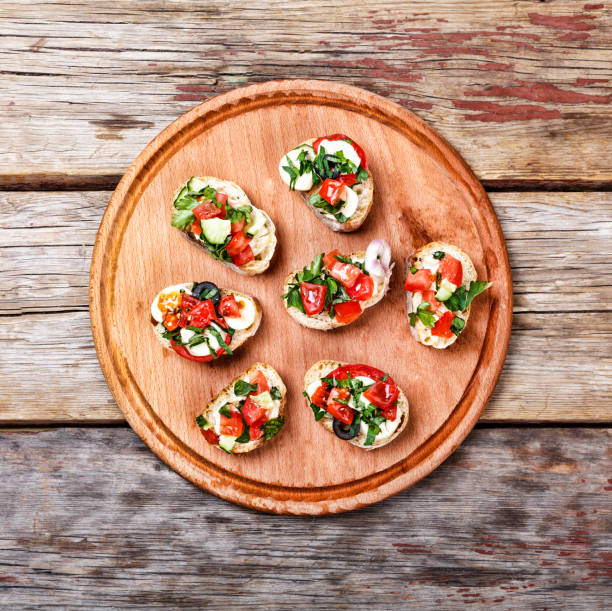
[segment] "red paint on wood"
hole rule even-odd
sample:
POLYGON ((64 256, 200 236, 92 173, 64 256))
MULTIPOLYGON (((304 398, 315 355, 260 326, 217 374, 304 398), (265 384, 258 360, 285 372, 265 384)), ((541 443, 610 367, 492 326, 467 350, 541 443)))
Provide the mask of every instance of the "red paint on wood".
POLYGON ((493 62, 486 62, 488 63, 477 64, 477 68, 494 71, 511 71, 513 68, 513 66, 509 64, 493 62))
POLYGON ((410 107, 415 108, 427 110, 431 109, 434 105, 432 103, 416 101, 406 100, 400 100, 400 103, 404 104, 410 107))
POLYGON ((596 18, 592 15, 559 16, 558 17, 533 13, 529 13, 530 22, 534 25, 541 25, 563 30, 573 30, 578 31, 595 29, 595 24, 585 23, 583 20, 596 18))
POLYGON ((595 10, 604 8, 604 4, 585 4, 583 7, 584 10, 595 10))
MULTIPOLYGON (((583 86, 598 83, 605 83, 609 82, 609 79, 582 78, 577 78, 574 84, 579 86, 583 86)), ((584 484, 586 480, 582 480, 584 484)))
POLYGON ((586 103, 590 102, 600 104, 606 104, 610 103, 612 96, 603 96, 583 93, 561 89, 549 83, 535 83, 523 81, 518 81, 519 85, 515 86, 507 87, 492 86, 483 91, 465 92, 465 95, 482 96, 494 96, 515 97, 540 102, 571 103, 586 103))
POLYGON ((483 111, 479 114, 464 115, 465 120, 489 122, 525 121, 537 119, 552 119, 561 118, 561 113, 557 110, 550 110, 540 106, 524 104, 510 106, 489 102, 484 102, 465 100, 453 100, 453 104, 456 108, 483 111))
POLYGON ((557 38, 556 40, 561 41, 567 41, 586 40, 591 36, 587 33, 579 33, 571 32, 557 38))

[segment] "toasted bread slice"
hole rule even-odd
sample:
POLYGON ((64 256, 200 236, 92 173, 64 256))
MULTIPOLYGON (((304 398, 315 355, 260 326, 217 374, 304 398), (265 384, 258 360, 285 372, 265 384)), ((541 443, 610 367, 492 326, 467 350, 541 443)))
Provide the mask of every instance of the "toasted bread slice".
MULTIPOLYGON (((409 407, 407 398, 400 388, 397 406, 397 413, 396 420, 393 424, 393 430, 387 435, 379 434, 372 445, 366 446, 367 428, 362 424, 360 430, 354 438, 346 441, 356 446, 368 450, 376 449, 388 444, 396 438, 407 427, 409 416, 409 407)), ((314 364, 306 373, 304 379, 304 390, 306 391, 310 386, 319 381, 335 369, 346 364, 341 362, 329 360, 321 360, 314 364)), ((318 421, 329 431, 335 435, 333 428, 333 417, 327 413, 318 421)), ((310 408, 310 401, 306 397, 306 405, 310 408)))
MULTIPOLYGON (((250 245, 255 255, 255 259, 241 266, 237 266, 231 262, 218 259, 221 263, 240 273, 251 276, 262 273, 268 269, 277 244, 276 231, 274 223, 265 211, 254 206, 242 188, 233 182, 208 176, 191 178, 178 188, 173 197, 171 208, 174 213, 174 204, 178 196, 189 184, 193 179, 200 181, 227 195, 229 206, 236 208, 247 205, 253 208, 265 218, 265 222, 262 228, 253 238, 250 245)), ((185 229, 179 229, 190 241, 201 247, 209 254, 209 250, 197 234, 190 231, 189 227, 185 229)), ((244 229, 248 231, 248 226, 244 229)))
MULTIPOLYGON (((344 326, 352 323, 340 323, 335 318, 331 318, 326 311, 320 313, 312 316, 308 316, 297 308, 293 307, 287 307, 287 301, 283 300, 288 313, 300 324, 306 327, 325 331, 344 326)), ((374 288, 372 296, 367 300, 359 302, 363 311, 377 304, 387 293, 392 272, 392 264, 383 280, 374 279, 374 288)), ((288 275, 285 279, 283 287, 283 296, 289 290, 289 286, 295 279, 299 271, 295 271, 288 275)), ((360 251, 346 256, 353 260, 364 261, 365 255, 365 251, 360 251)))
MULTIPOLYGON (((273 400, 274 406, 269 410, 270 420, 278 418, 277 425, 278 429, 282 428, 284 420, 284 412, 287 389, 277 371, 269 365, 264 363, 255 363, 247 370, 242 373, 223 389, 204 409, 201 414, 212 432, 220 437, 220 443, 212 444, 224 449, 220 444, 225 441, 218 428, 220 422, 219 409, 228 403, 233 404, 247 397, 237 396, 234 391, 234 386, 240 379, 249 382, 252 373, 260 371, 264 374, 271 389, 275 387, 280 391, 281 398, 273 400)), ((263 445, 267 441, 265 432, 266 428, 265 424, 261 427, 264 432, 260 438, 244 443, 234 443, 231 449, 224 448, 226 452, 237 454, 247 453, 263 445)))
MULTIPOLYGON (((231 289, 219 288, 221 298, 228 295, 233 295, 237 301, 249 302, 254 307, 254 317, 253 321, 247 328, 241 329, 235 329, 229 347, 233 352, 243 344, 251 337, 255 335, 260 325, 262 317, 262 309, 256 299, 250 296, 231 289)), ((156 337, 166 349, 174 351, 169 340, 162 336, 166 330, 162 322, 157 319, 152 313, 151 321, 156 337)), ((153 304, 155 304, 160 294, 168 291, 169 288, 177 290, 183 289, 186 293, 191 294, 193 283, 185 283, 178 285, 174 285, 161 291, 154 300, 153 304)), ((224 352, 221 356, 226 355, 224 352)))
MULTIPOLYGON (((435 251, 444 251, 460 261, 463 267, 463 275, 462 286, 468 288, 471 282, 477 280, 477 275, 475 267, 469 256, 464 251, 453 245, 441 242, 430 242, 407 258, 405 272, 407 276, 410 267, 422 268, 427 257, 431 257, 435 251)), ((447 348, 457 340, 457 335, 448 338, 431 335, 431 329, 425 326, 421 321, 417 320, 415 326, 410 326, 411 333, 415 339, 424 345, 440 349, 447 348)), ((411 291, 407 291, 407 315, 416 310, 415 296, 411 291)), ((460 314, 467 324, 470 312, 470 305, 460 314)))

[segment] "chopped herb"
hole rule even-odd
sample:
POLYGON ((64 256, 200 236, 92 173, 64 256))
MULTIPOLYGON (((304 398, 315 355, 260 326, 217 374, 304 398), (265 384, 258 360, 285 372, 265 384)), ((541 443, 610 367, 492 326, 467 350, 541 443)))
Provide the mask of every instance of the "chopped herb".
POLYGON ((389 374, 387 373, 385 373, 380 379, 380 381, 384 382, 389 378, 389 374))
POLYGON ((231 417, 231 413, 229 407, 230 403, 227 403, 219 409, 219 413, 224 416, 224 417, 229 418, 231 417))
POLYGON ((271 397, 276 400, 281 400, 282 398, 282 394, 277 386, 273 386, 270 391, 271 397))
POLYGON ((270 420, 263 425, 262 429, 266 440, 268 440, 275 436, 281 429, 284 424, 284 417, 278 417, 270 420))
POLYGON ((322 409, 310 401, 310 397, 306 391, 303 391, 303 395, 309 402, 310 407, 312 410, 314 414, 315 420, 318 421, 324 416, 326 412, 322 409))
POLYGON ((440 272, 437 272, 436 275, 436 289, 437 291, 440 287, 440 284, 442 277, 440 272))
POLYGON ((360 167, 359 171, 357 172, 356 176, 358 183, 362 183, 366 181, 368 177, 368 171, 360 167))
POLYGON ((491 286, 487 281, 475 281, 470 283, 468 290, 463 286, 458 287, 448 300, 445 301, 445 305, 451 312, 460 311, 465 311, 475 297, 491 286))
POLYGON ((380 429, 375 423, 370 423, 368 427, 367 435, 363 445, 368 446, 372 445, 377 435, 380 431, 380 429))
POLYGON ((452 330, 454 334, 458 336, 465 327, 466 323, 465 324, 465 320, 458 316, 455 316, 451 324, 451 330, 452 330))
POLYGON ((415 275, 417 271, 418 271, 416 267, 412 266, 411 265, 410 270, 411 274, 415 275))
POLYGON ((202 415, 198 415, 195 420, 197 424, 200 428, 205 429, 209 426, 207 421, 202 415))
POLYGON ((238 380, 234 386, 234 393, 238 396, 246 396, 257 391, 257 384, 250 384, 243 380, 238 380))
POLYGON ((171 225, 180 229, 185 230, 189 226, 195 222, 195 215, 189 210, 176 210, 173 214, 171 225))
POLYGON ((355 437, 357 431, 360 425, 361 419, 359 414, 356 414, 351 425, 350 432, 351 438, 355 437))
POLYGON ((442 260, 445 256, 446 253, 443 251, 436 251, 433 253, 433 257, 438 260, 442 260))
POLYGON ((412 312, 409 314, 410 322, 410 326, 415 326, 417 318, 421 321, 426 327, 433 328, 435 325, 435 320, 433 312, 429 310, 430 304, 429 302, 421 302, 417 308, 416 313, 412 312))
POLYGON ((244 417, 243 419, 244 429, 240 436, 236 439, 236 443, 246 443, 250 442, 250 430, 248 425, 244 421, 244 417))
POLYGON ((227 354, 232 355, 232 351, 226 343, 223 338, 221 334, 216 327, 211 325, 208 330, 215 338, 219 344, 224 350, 227 354))
POLYGON ((318 193, 314 193, 309 200, 309 204, 314 207, 322 211, 336 219, 340 223, 345 223, 349 218, 346 216, 336 208, 323 199, 318 193))

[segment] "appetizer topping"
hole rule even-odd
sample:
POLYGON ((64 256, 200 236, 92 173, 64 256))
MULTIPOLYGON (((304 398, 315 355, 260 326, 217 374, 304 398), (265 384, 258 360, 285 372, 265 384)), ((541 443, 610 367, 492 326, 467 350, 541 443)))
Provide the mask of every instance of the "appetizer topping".
POLYGON ((232 205, 228 195, 199 179, 194 177, 188 181, 186 185, 178 194, 174 202, 172 225, 190 233, 205 246, 211 256, 222 261, 231 262, 240 267, 254 260, 256 256, 264 250, 270 235, 266 227, 266 216, 251 205, 232 205))
POLYGON ((366 156, 360 146, 344 134, 334 134, 315 140, 313 145, 302 144, 285 155, 279 163, 279 171, 282 179, 292 190, 309 191, 316 185, 321 184, 320 188, 311 195, 309 203, 325 215, 341 223, 346 222, 357 210, 359 199, 357 192, 351 188, 366 181, 368 177, 366 156))
POLYGON ((355 364, 340 366, 318 381, 312 383, 304 392, 304 396, 308 399, 316 420, 323 418, 333 418, 333 431, 340 439, 347 440, 353 439, 360 431, 366 436, 364 445, 371 445, 378 440, 389 437, 397 428, 400 423, 397 413, 397 405, 399 397, 399 389, 387 372, 365 365, 355 364))
POLYGON ((208 442, 213 445, 217 445, 227 452, 232 453, 236 444, 246 444, 261 438, 268 440, 275 436, 281 429, 284 423, 284 418, 279 416, 281 401, 283 397, 279 388, 274 386, 270 387, 270 383, 263 371, 257 370, 247 378, 238 380, 234 385, 227 402, 222 405, 212 416, 212 422, 207 421, 202 414, 196 418, 196 422, 208 442))
POLYGON ((383 240, 379 239, 371 242, 368 246, 365 255, 364 265, 369 274, 374 278, 382 280, 386 278, 391 268, 391 251, 389 245, 383 240))
POLYGON ((474 298, 491 285, 485 281, 472 281, 466 285, 462 284, 464 275, 462 262, 445 251, 436 251, 431 255, 427 255, 418 262, 422 267, 418 269, 412 265, 407 274, 404 288, 412 293, 412 312, 409 313, 410 325, 433 337, 450 338, 461 333, 465 326, 464 314, 474 298))
POLYGON ((221 297, 218 287, 209 281, 171 286, 159 293, 154 300, 151 307, 151 314, 154 321, 163 325, 162 337, 170 342, 172 349, 183 358, 206 363, 225 354, 233 354, 230 346, 235 330, 246 329, 252 325, 256 317, 255 303, 251 299, 231 294, 221 297))
POLYGON ((385 278, 374 280, 367 270, 362 259, 356 257, 350 258, 343 256, 337 249, 326 254, 319 254, 312 263, 296 274, 287 291, 283 296, 288 307, 295 307, 308 316, 314 316, 325 312, 329 317, 346 324, 356 319, 362 312, 361 302, 369 300, 374 294, 380 283, 384 283, 385 278))

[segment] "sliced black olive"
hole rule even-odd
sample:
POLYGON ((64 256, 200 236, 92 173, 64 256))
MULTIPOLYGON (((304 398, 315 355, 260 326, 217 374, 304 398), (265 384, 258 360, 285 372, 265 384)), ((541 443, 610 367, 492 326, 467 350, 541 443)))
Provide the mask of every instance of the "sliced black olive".
POLYGON ((348 425, 342 422, 335 417, 333 420, 333 431, 340 439, 345 440, 349 440, 354 438, 357 434, 359 427, 348 425))
POLYGON ((201 282, 195 284, 192 290, 192 295, 198 299, 203 300, 211 299, 216 309, 221 299, 220 293, 218 287, 214 283, 210 282, 201 282))

